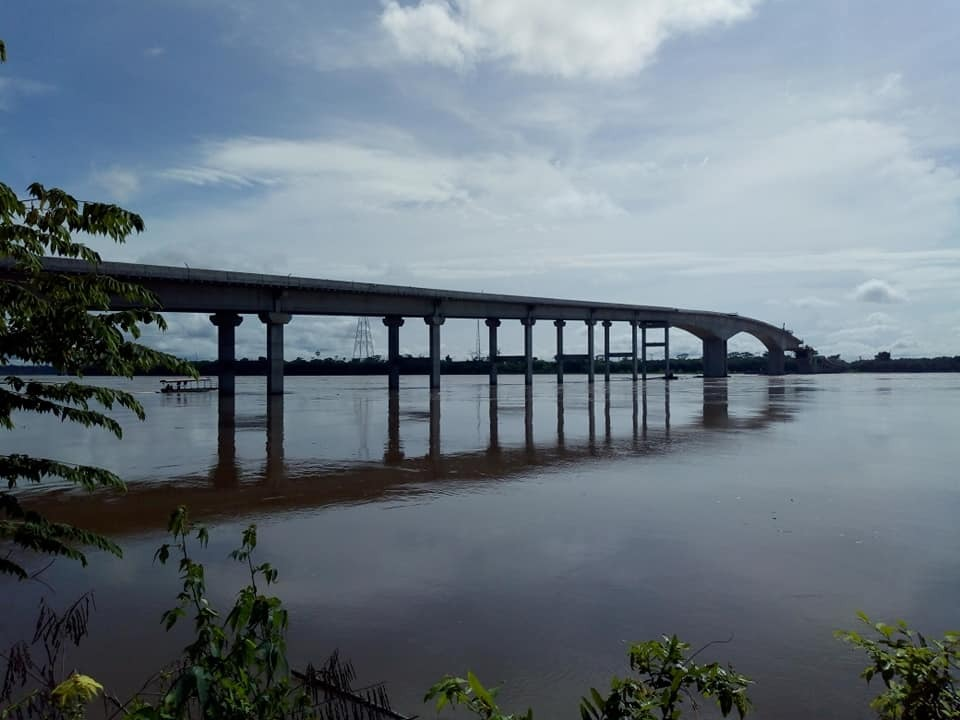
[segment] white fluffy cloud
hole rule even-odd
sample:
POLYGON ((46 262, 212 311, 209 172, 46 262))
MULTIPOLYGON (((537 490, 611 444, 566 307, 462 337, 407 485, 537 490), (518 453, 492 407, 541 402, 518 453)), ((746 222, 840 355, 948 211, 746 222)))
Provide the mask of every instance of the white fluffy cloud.
POLYGON ((872 303, 892 303, 903 302, 907 299, 905 293, 886 282, 878 279, 871 279, 857 286, 853 293, 853 298, 861 302, 872 303))
POLYGON ((619 77, 635 73, 650 63, 660 46, 673 35, 701 31, 712 26, 729 24, 747 18, 761 0, 599 0, 588 2, 581 0, 420 0, 416 5, 403 5, 395 0, 387 1, 380 22, 405 57, 460 68, 482 60, 502 60, 521 72, 569 77, 619 77))
POLYGON ((139 176, 134 171, 121 167, 113 166, 93 172, 91 180, 106 196, 104 199, 117 202, 126 202, 139 191, 141 185, 139 176))

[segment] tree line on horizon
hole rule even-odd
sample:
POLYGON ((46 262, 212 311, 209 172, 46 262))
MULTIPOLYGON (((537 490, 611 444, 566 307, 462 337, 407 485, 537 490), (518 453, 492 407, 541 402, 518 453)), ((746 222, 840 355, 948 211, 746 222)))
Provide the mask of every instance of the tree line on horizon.
MULTIPOLYGON (((905 358, 892 358, 888 351, 876 353, 873 358, 845 361, 838 355, 818 358, 817 373, 857 372, 932 373, 960 372, 960 356, 905 358)), ((285 362, 285 375, 330 375, 334 376, 385 375, 389 366, 381 355, 361 359, 350 359, 343 357, 316 357, 308 359, 301 357, 285 362)), ((728 353, 728 371, 732 374, 766 374, 767 356, 746 352, 728 353)), ((451 375, 482 375, 488 372, 490 363, 485 359, 455 360, 448 355, 441 362, 441 372, 451 375)), ((703 371, 702 359, 681 353, 670 359, 671 373, 696 374, 703 371)), ((260 376, 266 374, 267 364, 266 357, 244 358, 235 361, 235 372, 241 376, 260 376)), ((430 373, 430 359, 423 356, 403 355, 399 361, 402 374, 423 375, 430 373)), ((55 370, 50 366, 10 364, 1 369, 6 373, 28 375, 55 374, 55 370)), ((498 361, 498 374, 524 374, 525 361, 511 356, 498 361)), ((586 374, 587 359, 579 357, 564 359, 565 372, 571 374, 586 374)), ((196 360, 192 364, 201 375, 218 375, 219 366, 216 360, 196 360)), ((534 374, 552 374, 556 372, 556 362, 552 359, 534 358, 534 374)), ((630 358, 613 360, 609 365, 613 374, 629 374, 632 366, 630 358)), ((652 375, 664 372, 664 359, 647 359, 647 372, 652 375)), ((788 373, 797 371, 796 359, 787 355, 784 366, 788 373)), ((605 370, 602 356, 595 362, 595 371, 601 375, 605 370)), ((108 374, 97 366, 85 370, 86 375, 108 374)), ((156 376, 164 375, 162 369, 155 369, 141 374, 156 376)))

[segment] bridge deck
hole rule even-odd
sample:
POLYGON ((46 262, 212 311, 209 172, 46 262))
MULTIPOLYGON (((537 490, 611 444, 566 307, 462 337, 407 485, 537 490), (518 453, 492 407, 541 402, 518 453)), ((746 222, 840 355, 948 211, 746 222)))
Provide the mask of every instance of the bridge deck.
MULTIPOLYGON (((397 315, 408 317, 479 318, 602 321, 606 320, 644 323, 649 327, 671 326, 687 330, 702 338, 715 337, 725 339, 739 332, 751 333, 769 347, 792 350, 802 347, 802 341, 787 330, 762 321, 737 314, 651 305, 640 305, 530 296, 495 294, 262 274, 112 262, 99 265, 99 272, 143 285, 156 294, 165 312, 231 313, 252 314, 267 312, 320 315, 377 316, 397 315)), ((48 270, 69 273, 89 273, 94 269, 80 261, 50 257, 44 264, 48 270)), ((9 275, 9 262, 0 267, 9 275)))

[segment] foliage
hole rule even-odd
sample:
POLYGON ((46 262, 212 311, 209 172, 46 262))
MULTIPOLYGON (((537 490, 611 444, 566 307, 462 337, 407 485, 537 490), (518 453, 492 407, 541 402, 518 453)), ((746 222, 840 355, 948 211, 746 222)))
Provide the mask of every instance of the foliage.
POLYGON ((62 719, 83 718, 85 705, 103 688, 89 676, 72 673, 64 679, 65 652, 68 644, 77 646, 87 634, 89 617, 93 606, 93 596, 87 592, 62 613, 58 613, 42 600, 31 641, 16 643, 0 657, 6 663, 0 687, 0 720, 25 720, 29 718, 62 719), (14 693, 24 692, 22 697, 14 700, 14 693))
POLYGON ((872 663, 860 674, 868 683, 878 674, 887 689, 874 699, 871 705, 882 720, 943 720, 960 718, 960 686, 953 674, 960 669, 960 632, 948 632, 941 641, 930 642, 921 634, 912 630, 901 620, 894 626, 879 622, 873 623, 868 616, 861 612, 857 616, 877 633, 876 640, 852 631, 837 631, 837 637, 867 653, 872 663))
POLYGON ((630 665, 639 678, 612 679, 610 693, 605 698, 595 689, 591 689, 591 697, 581 699, 581 717, 585 720, 613 720, 628 719, 637 720, 672 719, 681 717, 684 704, 688 701, 693 710, 698 709, 693 690, 704 698, 715 700, 725 718, 735 708, 742 719, 751 707, 746 691, 751 681, 746 677, 735 672, 732 667, 722 667, 719 663, 699 664, 693 660, 700 651, 687 655, 690 645, 681 641, 675 635, 632 645, 629 651, 630 665))
MULTIPOLYGON (((681 717, 686 702, 696 711, 698 706, 693 691, 703 697, 715 700, 725 718, 735 708, 742 719, 751 707, 746 690, 751 681, 728 667, 724 668, 717 663, 699 664, 693 661, 698 653, 686 654, 691 647, 674 636, 632 645, 629 654, 631 668, 638 678, 613 678, 609 694, 605 696, 595 689, 591 689, 590 697, 581 699, 580 712, 583 720, 672 720, 681 717)), ((532 720, 531 709, 522 715, 505 715, 495 701, 496 690, 485 688, 472 672, 465 678, 447 676, 428 691, 425 701, 436 700, 438 712, 447 705, 456 706, 461 705, 483 720, 532 720)))
POLYGON ((171 515, 169 528, 175 542, 160 546, 155 557, 162 565, 168 561, 172 551, 180 556, 179 573, 184 587, 178 596, 178 605, 164 613, 162 620, 168 630, 189 612, 194 614, 195 640, 185 648, 183 658, 176 671, 166 680, 161 700, 155 705, 139 700, 129 705, 127 718, 139 720, 168 720, 197 717, 218 719, 255 718, 262 720, 303 717, 309 713, 308 698, 301 688, 293 684, 286 658, 287 613, 278 598, 261 593, 258 582, 269 588, 277 582, 277 571, 267 563, 254 564, 253 555, 257 542, 256 526, 250 526, 243 532, 241 547, 231 553, 231 558, 247 566, 250 581, 239 592, 233 607, 223 618, 206 597, 205 567, 190 556, 191 537, 201 546, 207 545, 208 534, 205 528, 193 528, 185 508, 181 507, 171 515))
POLYGON ((495 701, 498 688, 486 688, 474 673, 468 672, 466 679, 458 677, 447 676, 430 688, 425 697, 425 703, 436 699, 436 708, 438 712, 448 705, 452 707, 464 706, 472 713, 483 720, 533 720, 532 710, 528 709, 525 714, 504 714, 495 701))
MULTIPOLYGON (((126 377, 159 366, 188 375, 194 372, 187 364, 136 343, 142 324, 166 328, 162 317, 155 313, 156 299, 142 287, 107 277, 98 271, 100 256, 73 236, 104 236, 120 243, 145 227, 140 216, 111 204, 79 201, 62 190, 31 183, 24 201, 8 186, 0 182, 0 366, 12 362, 52 366, 59 374, 77 377, 93 365, 107 374, 126 377), (44 256, 78 259, 89 265, 89 272, 71 275, 47 271, 44 256), (130 309, 112 310, 118 304, 130 309)), ((7 485, 0 493, 0 541, 8 541, 20 549, 86 561, 81 547, 90 546, 120 555, 119 547, 102 536, 68 525, 53 522, 23 506, 13 491, 20 482, 38 483, 47 478, 57 478, 89 490, 101 487, 123 489, 123 483, 115 474, 103 469, 13 453, 0 455, 0 481, 7 485)), ((143 419, 143 406, 128 392, 73 382, 37 382, 11 376, 0 379, 0 426, 12 431, 18 413, 49 414, 63 421, 103 429, 121 437, 121 426, 105 412, 123 407, 143 419)), ((29 573, 9 554, 0 558, 0 572, 26 579, 29 573)))

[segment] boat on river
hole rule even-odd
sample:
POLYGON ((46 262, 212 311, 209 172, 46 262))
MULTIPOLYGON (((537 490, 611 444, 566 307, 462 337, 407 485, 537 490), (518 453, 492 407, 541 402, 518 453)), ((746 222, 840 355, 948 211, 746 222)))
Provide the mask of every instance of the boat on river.
POLYGON ((160 379, 161 387, 158 392, 166 394, 200 393, 214 391, 219 388, 210 377, 203 377, 195 378, 185 377, 181 378, 160 379))

